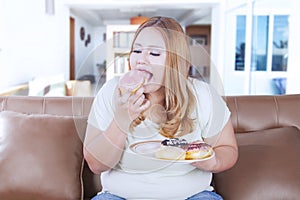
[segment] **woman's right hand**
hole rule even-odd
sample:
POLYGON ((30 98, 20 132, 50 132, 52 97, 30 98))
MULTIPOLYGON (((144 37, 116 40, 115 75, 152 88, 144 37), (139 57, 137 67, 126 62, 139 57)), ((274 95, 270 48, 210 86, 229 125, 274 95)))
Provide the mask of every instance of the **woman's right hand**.
POLYGON ((148 109, 150 105, 150 101, 145 98, 144 89, 145 88, 141 87, 135 92, 131 92, 129 91, 123 92, 121 93, 119 88, 116 89, 114 97, 115 102, 114 103, 115 109, 114 116, 115 120, 118 124, 120 129, 125 132, 128 133, 130 129, 130 125, 132 122, 134 120, 143 112, 147 109, 148 109))

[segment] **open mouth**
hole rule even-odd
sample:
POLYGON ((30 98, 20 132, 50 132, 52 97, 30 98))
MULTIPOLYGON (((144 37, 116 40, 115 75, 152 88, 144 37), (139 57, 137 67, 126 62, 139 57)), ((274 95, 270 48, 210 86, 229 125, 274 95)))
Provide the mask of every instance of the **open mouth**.
POLYGON ((153 74, 152 73, 148 71, 143 69, 139 69, 139 71, 144 73, 145 75, 145 83, 146 85, 149 81, 150 83, 151 78, 152 80, 153 74))

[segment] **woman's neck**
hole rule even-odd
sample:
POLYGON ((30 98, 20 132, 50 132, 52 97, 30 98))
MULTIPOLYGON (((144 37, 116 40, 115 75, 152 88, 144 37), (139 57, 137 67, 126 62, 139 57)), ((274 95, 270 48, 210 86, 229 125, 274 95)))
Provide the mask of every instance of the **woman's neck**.
POLYGON ((160 88, 160 89, 155 92, 146 94, 146 98, 150 101, 150 107, 148 108, 144 114, 148 119, 158 124, 166 122, 167 116, 165 109, 165 92, 163 87, 160 88))
POLYGON ((164 87, 159 87, 161 88, 156 91, 151 93, 146 93, 145 95, 146 99, 150 101, 151 105, 158 105, 156 104, 163 106, 165 105, 165 92, 164 87))

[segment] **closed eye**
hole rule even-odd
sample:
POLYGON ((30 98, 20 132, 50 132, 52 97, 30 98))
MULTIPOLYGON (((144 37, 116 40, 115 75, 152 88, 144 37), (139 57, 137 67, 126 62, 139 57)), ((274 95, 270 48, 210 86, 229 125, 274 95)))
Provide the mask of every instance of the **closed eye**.
POLYGON ((150 52, 150 55, 155 56, 160 56, 160 53, 152 52, 150 52))
POLYGON ((136 53, 142 53, 142 51, 140 50, 134 50, 131 52, 136 53))

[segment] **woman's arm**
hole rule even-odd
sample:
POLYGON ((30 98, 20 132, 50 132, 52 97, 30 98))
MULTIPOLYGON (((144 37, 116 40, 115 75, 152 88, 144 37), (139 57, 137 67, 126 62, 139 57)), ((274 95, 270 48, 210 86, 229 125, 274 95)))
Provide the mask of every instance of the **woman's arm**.
POLYGON ((230 168, 236 163, 238 156, 238 149, 236 139, 234 133, 233 127, 230 118, 229 120, 221 132, 221 133, 216 136, 210 138, 206 138, 204 141, 207 143, 212 145, 215 153, 215 156, 211 159, 204 161, 196 162, 191 165, 197 166, 196 167, 206 171, 210 171, 214 173, 217 173, 226 170, 230 168))
POLYGON ((84 157, 88 164, 90 168, 95 174, 99 174, 104 171, 108 170, 114 167, 119 161, 122 155, 126 142, 126 134, 119 127, 117 123, 113 120, 107 130, 103 132, 96 128, 88 124, 83 148, 84 157))
POLYGON ((90 168, 94 173, 98 174, 102 172, 110 169, 114 167, 120 160, 122 155, 125 148, 127 135, 129 131, 132 120, 137 118, 139 114, 148 108, 151 102, 145 100, 145 97, 143 93, 144 89, 140 88, 133 94, 124 94, 121 97, 117 89, 115 92, 114 100, 115 112, 112 121, 108 127, 105 131, 101 131, 101 130, 89 124, 88 124, 85 137, 83 149, 84 156, 90 168))

